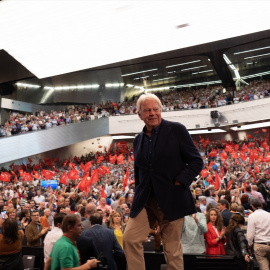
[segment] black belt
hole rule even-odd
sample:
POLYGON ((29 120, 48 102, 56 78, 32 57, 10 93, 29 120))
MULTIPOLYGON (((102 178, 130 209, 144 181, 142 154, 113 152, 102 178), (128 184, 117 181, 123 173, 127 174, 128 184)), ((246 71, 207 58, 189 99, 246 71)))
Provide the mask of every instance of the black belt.
POLYGON ((261 244, 265 245, 270 246, 270 242, 267 243, 267 242, 263 243, 255 243, 257 244, 261 244))

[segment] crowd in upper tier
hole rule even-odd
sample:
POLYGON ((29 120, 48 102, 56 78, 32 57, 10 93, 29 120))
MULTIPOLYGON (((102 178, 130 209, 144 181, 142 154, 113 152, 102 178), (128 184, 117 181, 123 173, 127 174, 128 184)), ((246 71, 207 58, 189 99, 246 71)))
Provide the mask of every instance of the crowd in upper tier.
MULTIPOLYGON (((59 111, 55 110, 48 112, 46 112, 41 109, 32 113, 10 112, 10 117, 0 126, 0 137, 10 136, 16 134, 20 134, 32 131, 47 129, 52 127, 75 123, 97 119, 103 117, 115 116, 133 114, 137 114, 136 103, 138 97, 134 97, 132 101, 127 101, 115 103, 110 101, 83 106, 75 105, 77 106, 71 105, 64 110, 59 111)), ((178 90, 169 91, 156 93, 161 100, 163 106, 162 111, 166 112, 178 110, 213 108, 231 104, 246 102, 269 97, 270 87, 270 81, 266 80, 254 80, 248 85, 243 86, 237 91, 233 97, 232 93, 223 92, 223 86, 214 86, 206 88, 178 90)))

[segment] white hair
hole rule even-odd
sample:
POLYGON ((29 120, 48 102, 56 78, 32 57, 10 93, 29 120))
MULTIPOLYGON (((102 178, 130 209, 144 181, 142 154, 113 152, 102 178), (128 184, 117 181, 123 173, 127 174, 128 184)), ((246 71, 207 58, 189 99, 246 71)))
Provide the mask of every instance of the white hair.
POLYGON ((162 108, 162 104, 160 100, 155 94, 148 93, 146 94, 142 94, 137 101, 136 108, 137 106, 137 112, 140 112, 141 110, 141 104, 145 102, 147 100, 152 100, 156 101, 158 105, 160 108, 160 109, 162 108))

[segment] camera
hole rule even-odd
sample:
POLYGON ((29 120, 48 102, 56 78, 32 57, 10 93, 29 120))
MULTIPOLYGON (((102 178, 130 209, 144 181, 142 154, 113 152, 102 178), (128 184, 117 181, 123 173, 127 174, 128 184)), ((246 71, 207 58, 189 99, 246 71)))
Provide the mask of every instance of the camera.
MULTIPOLYGON (((100 253, 99 257, 96 259, 100 261, 97 265, 97 267, 96 268, 92 268, 98 270, 103 270, 108 268, 107 260, 105 256, 102 254, 104 253, 100 253)), ((90 259, 95 259, 94 257, 90 257, 90 259)))

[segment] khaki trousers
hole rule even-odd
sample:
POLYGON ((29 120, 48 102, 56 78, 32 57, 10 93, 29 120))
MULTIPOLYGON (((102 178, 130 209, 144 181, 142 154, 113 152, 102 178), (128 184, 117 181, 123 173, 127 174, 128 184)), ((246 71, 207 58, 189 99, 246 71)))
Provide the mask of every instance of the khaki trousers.
POLYGON ((261 270, 269 270, 270 268, 270 246, 256 243, 254 243, 254 250, 257 262, 258 262, 260 269, 261 270))
POLYGON ((181 237, 183 222, 183 218, 172 221, 167 220, 156 202, 155 198, 151 197, 148 202, 144 209, 134 218, 130 218, 127 225, 123 238, 124 251, 127 261, 128 266, 128 270, 145 270, 145 264, 143 250, 143 243, 148 235, 155 221, 158 220, 160 227, 164 253, 167 266, 167 270, 184 270, 183 258, 183 254, 181 242, 181 237))

